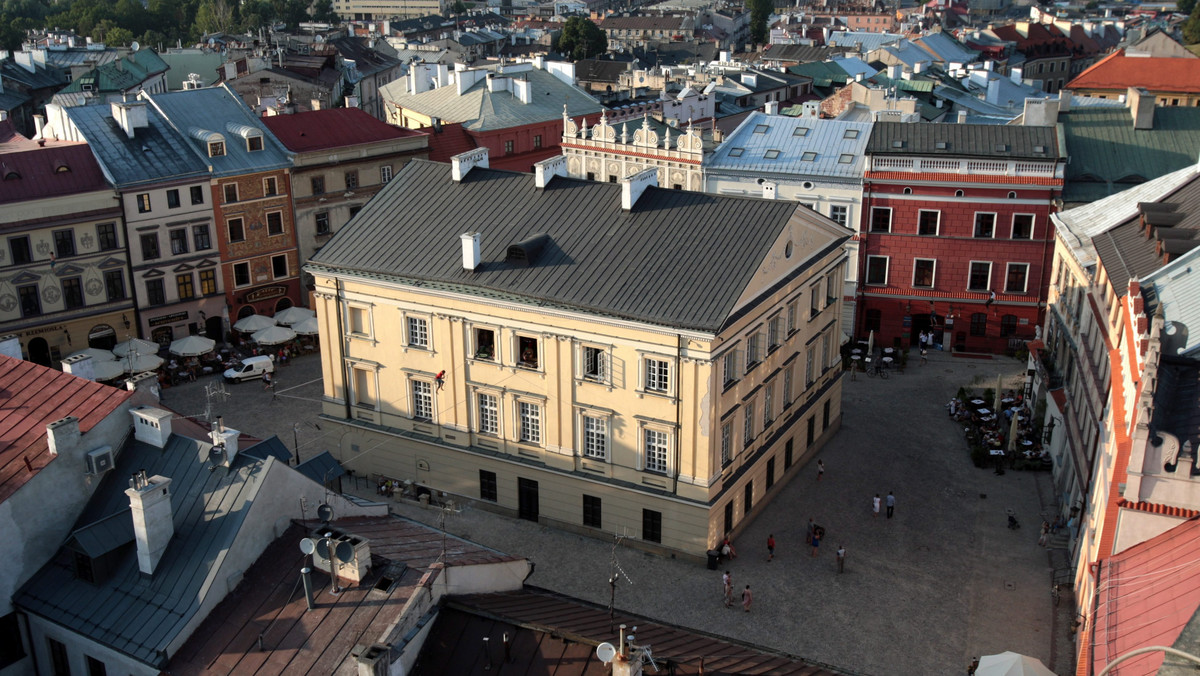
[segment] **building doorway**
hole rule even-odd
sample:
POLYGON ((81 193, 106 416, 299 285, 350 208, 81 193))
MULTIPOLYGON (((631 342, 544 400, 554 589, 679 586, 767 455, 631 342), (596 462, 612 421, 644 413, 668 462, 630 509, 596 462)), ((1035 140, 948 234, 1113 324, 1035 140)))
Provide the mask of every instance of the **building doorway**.
POLYGON ((28 355, 30 361, 44 366, 50 367, 52 364, 50 349, 47 341, 43 338, 38 337, 29 341, 28 346, 28 355))
POLYGON ((276 304, 274 312, 277 314, 280 312, 293 306, 293 303, 291 299, 287 297, 282 297, 276 304))
POLYGON ((205 321, 205 335, 209 338, 214 340, 220 343, 224 342, 223 327, 223 321, 221 317, 208 317, 205 321))
POLYGON ((250 305, 244 305, 238 312, 237 316, 237 320, 239 320, 256 314, 256 311, 254 307, 250 305))
POLYGON ((173 340, 173 328, 168 326, 155 328, 152 332, 152 336, 151 340, 156 343, 162 348, 168 348, 173 340))
POLYGON ((98 349, 111 350, 117 343, 117 336, 115 331, 110 325, 97 325, 90 330, 88 336, 88 343, 89 347, 98 349))
POLYGON ((538 482, 533 480, 522 478, 518 478, 518 513, 519 518, 536 522, 539 517, 538 482))
POLYGON ((910 339, 911 346, 919 347, 919 337, 921 332, 928 332, 932 341, 931 348, 936 349, 936 345, 941 345, 943 341, 943 329, 941 317, 934 313, 924 313, 912 315, 911 340, 910 339))

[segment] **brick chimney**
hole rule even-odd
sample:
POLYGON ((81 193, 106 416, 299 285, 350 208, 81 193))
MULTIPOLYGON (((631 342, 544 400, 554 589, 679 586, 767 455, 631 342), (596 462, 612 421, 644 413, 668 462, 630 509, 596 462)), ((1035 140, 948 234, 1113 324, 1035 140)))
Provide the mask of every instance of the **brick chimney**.
POLYGON ((125 492, 129 498, 136 540, 139 570, 146 575, 152 575, 174 533, 172 508, 169 487, 171 479, 157 475, 148 478, 143 470, 130 478, 130 486, 125 492))

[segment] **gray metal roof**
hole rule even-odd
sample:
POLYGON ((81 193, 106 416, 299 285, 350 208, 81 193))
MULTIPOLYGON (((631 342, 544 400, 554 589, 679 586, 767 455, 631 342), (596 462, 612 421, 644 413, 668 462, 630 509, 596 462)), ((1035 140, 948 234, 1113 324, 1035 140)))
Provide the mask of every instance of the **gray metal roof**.
MULTIPOLYGON (((1152 290, 1156 305, 1161 307, 1167 324, 1164 342, 1173 342, 1166 354, 1192 356, 1200 349, 1200 331, 1190 331, 1190 327, 1200 326, 1200 248, 1196 248, 1180 256, 1167 265, 1152 273, 1141 280, 1142 288, 1152 290)), ((1200 409, 1194 400, 1181 407, 1191 415, 1198 413, 1200 409)), ((1195 439, 1200 431, 1200 427, 1192 424, 1183 436, 1195 439)))
POLYGON ((345 475, 345 470, 336 459, 328 451, 324 451, 296 466, 296 470, 315 482, 323 485, 330 480, 345 475))
POLYGON ((153 106, 146 104, 148 127, 137 129, 133 140, 113 121, 110 105, 83 106, 64 108, 66 114, 83 135, 92 151, 118 189, 129 186, 188 178, 202 179, 208 177, 208 167, 197 155, 188 139, 174 129, 153 106))
POLYGON ((1057 159, 1059 155, 1055 129, 1051 127, 921 123, 879 122, 874 125, 866 151, 869 154, 885 154, 962 156, 1014 159, 1057 159), (945 143, 947 147, 939 148, 938 143, 945 143))
POLYGON ((76 538, 68 543, 86 552, 107 552, 125 543, 123 529, 101 524, 131 513, 126 489, 130 475, 144 468, 148 475, 169 476, 175 533, 152 577, 143 577, 138 568, 136 551, 131 547, 123 553, 108 577, 91 584, 76 577, 69 557, 59 557, 39 570, 14 598, 16 604, 25 610, 151 666, 166 667, 167 649, 197 612, 211 584, 223 594, 226 581, 213 579, 222 561, 220 554, 234 543, 260 485, 262 462, 244 453, 236 458, 233 469, 209 470, 210 444, 174 434, 162 450, 139 441, 128 442, 77 521, 76 538))
POLYGON ((771 174, 782 173, 800 175, 860 179, 864 170, 864 151, 871 134, 871 123, 789 117, 755 112, 746 118, 705 161, 707 171, 720 173, 726 171, 771 174))
POLYGON ((222 177, 291 167, 290 155, 269 130, 226 84, 207 88, 147 95, 149 100, 180 134, 187 136, 187 141, 201 161, 211 168, 213 177, 222 177), (263 147, 261 151, 250 152, 241 137, 231 134, 227 128, 229 124, 242 124, 257 128, 263 135, 263 147), (217 132, 225 136, 225 155, 209 158, 204 143, 189 132, 193 129, 217 132))
POLYGON ((362 275, 538 305, 548 305, 672 327, 718 332, 771 246, 796 212, 803 219, 812 252, 835 249, 849 234, 793 202, 728 197, 649 187, 630 212, 621 210, 621 185, 555 177, 545 189, 536 189, 532 175, 475 168, 459 184, 452 180, 450 166, 416 159, 408 164, 362 211, 311 259, 313 270, 362 275), (506 248, 536 234, 549 236, 537 261, 530 267, 505 262, 506 248), (481 266, 473 272, 462 269, 460 233, 472 230, 482 232, 481 266))

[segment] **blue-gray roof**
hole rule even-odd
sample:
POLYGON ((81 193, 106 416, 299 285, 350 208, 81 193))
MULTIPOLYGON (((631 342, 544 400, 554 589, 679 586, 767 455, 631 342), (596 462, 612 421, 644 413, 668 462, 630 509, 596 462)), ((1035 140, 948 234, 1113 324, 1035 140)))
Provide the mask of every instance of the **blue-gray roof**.
POLYGON ((938 59, 947 64, 954 63, 969 63, 979 59, 979 52, 971 50, 950 35, 940 32, 930 33, 914 40, 914 42, 936 55, 938 59))
POLYGON ((835 31, 830 33, 827 44, 832 47, 845 47, 852 48, 865 54, 887 44, 893 43, 903 39, 904 35, 858 31, 854 32, 846 31, 835 31))
POLYGON ((708 172, 747 172, 761 174, 788 174, 860 179, 864 170, 864 151, 871 134, 871 123, 789 117, 755 112, 746 118, 725 140, 705 162, 708 172))
POLYGON ((1167 323, 1165 328, 1180 350, 1180 356, 1193 356, 1200 348, 1200 331, 1190 331, 1191 327, 1200 326, 1200 248, 1196 248, 1181 255, 1170 263, 1140 280, 1142 287, 1153 289, 1153 295, 1162 308, 1167 323))
POLYGON ((345 470, 336 459, 328 451, 324 451, 298 465, 295 469, 299 472, 315 482, 323 485, 330 480, 345 475, 345 470))
POLYGON ((287 168, 291 165, 290 155, 270 131, 226 84, 207 88, 147 95, 148 99, 186 140, 201 161, 211 168, 212 177, 222 177, 287 168), (250 152, 241 137, 230 130, 238 125, 246 125, 260 130, 263 137, 263 150, 250 152), (225 156, 209 157, 206 144, 201 139, 205 132, 217 132, 225 137, 225 156))
POLYGON ((75 576, 71 557, 58 557, 38 571, 15 596, 15 604, 27 611, 151 666, 162 668, 166 666, 167 650, 197 613, 209 587, 215 583, 222 590, 227 581, 211 579, 218 571, 224 553, 235 541, 259 487, 264 462, 245 452, 238 455, 232 469, 209 470, 211 444, 172 434, 163 450, 134 439, 126 444, 79 518, 67 547, 89 555, 101 555, 129 544, 129 530, 117 521, 131 517, 129 497, 125 493, 130 476, 138 471, 169 477, 175 534, 151 577, 139 572, 136 550, 132 545, 119 554, 109 575, 89 584, 75 576))
POLYGON ((208 166, 198 156, 188 140, 168 123, 156 109, 146 103, 148 127, 137 129, 131 140, 113 119, 110 105, 81 106, 64 108, 65 113, 79 130, 108 176, 117 188, 190 178, 201 179, 208 177, 208 166))

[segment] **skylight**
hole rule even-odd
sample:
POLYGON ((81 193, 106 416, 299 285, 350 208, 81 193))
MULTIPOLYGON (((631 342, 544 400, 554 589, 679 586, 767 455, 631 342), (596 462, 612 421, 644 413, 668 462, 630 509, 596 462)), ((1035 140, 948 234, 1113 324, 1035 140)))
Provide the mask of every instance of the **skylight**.
POLYGON ((740 147, 734 147, 729 152, 729 157, 741 157, 743 154, 745 149, 740 147))
POLYGON ((764 134, 769 130, 769 125, 764 124, 756 125, 753 131, 754 134, 764 134))
POLYGON ((776 159, 780 155, 780 151, 776 149, 770 149, 765 152, 764 157, 766 159, 776 159))
POLYGON ((842 138, 847 139, 857 139, 861 130, 855 129, 846 129, 842 138))
POLYGON ((816 160, 817 157, 817 153, 813 151, 807 151, 802 154, 801 159, 803 161, 811 162, 816 160))
POLYGON ((809 128, 801 127, 796 127, 793 132, 793 136, 798 137, 802 137, 807 136, 808 132, 810 131, 809 128))
POLYGON ((838 161, 839 164, 849 164, 853 162, 854 158, 852 154, 845 153, 840 155, 838 161))

